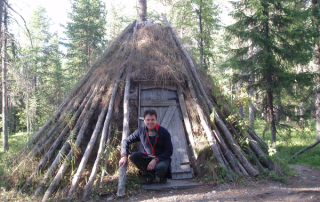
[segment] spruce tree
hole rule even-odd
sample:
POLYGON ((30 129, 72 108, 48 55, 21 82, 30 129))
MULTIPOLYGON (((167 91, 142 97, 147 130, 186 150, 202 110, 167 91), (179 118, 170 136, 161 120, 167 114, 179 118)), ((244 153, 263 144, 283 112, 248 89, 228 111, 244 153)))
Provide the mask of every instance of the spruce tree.
MULTIPOLYGON (((46 11, 43 7, 39 6, 32 13, 28 21, 28 25, 33 44, 32 47, 28 40, 24 43, 11 45, 12 53, 9 54, 9 62, 13 65, 10 72, 14 81, 10 87, 12 90, 12 99, 17 99, 15 102, 15 110, 17 114, 19 114, 20 123, 23 127, 27 126, 27 132, 31 132, 31 128, 36 128, 39 124, 43 124, 56 108, 63 98, 64 82, 63 70, 61 67, 61 55, 58 48, 58 36, 49 31, 51 22, 47 15, 46 11), (21 98, 24 98, 22 102, 21 98)), ((29 34, 25 32, 25 37, 28 39, 29 34)))
POLYGON ((216 45, 214 42, 214 36, 220 28, 220 20, 218 16, 220 12, 220 9, 216 1, 212 0, 188 0, 182 1, 180 0, 172 4, 175 6, 172 8, 171 15, 173 19, 173 23, 176 25, 178 34, 179 34, 186 46, 195 58, 196 58, 202 69, 207 70, 210 66, 215 60, 213 49, 216 45))
MULTIPOLYGON (((274 110, 275 103, 279 103, 281 94, 286 90, 286 94, 291 94, 294 87, 307 86, 312 86, 312 74, 304 72, 297 73, 291 69, 296 65, 301 64, 306 64, 310 61, 312 54, 312 45, 310 42, 310 32, 305 30, 304 23, 308 14, 304 10, 300 9, 300 1, 260 0, 241 0, 233 3, 235 10, 232 15, 238 21, 226 28, 229 34, 226 40, 230 40, 231 37, 236 37, 242 42, 241 46, 232 50, 233 55, 227 62, 233 69, 251 73, 255 76, 255 82, 253 85, 260 93, 263 97, 267 106, 269 122, 271 126, 271 139, 274 144, 276 141, 276 122, 274 110), (254 53, 249 58, 247 54, 250 47, 249 39, 251 39, 254 53)), ((250 75, 235 74, 233 79, 238 80, 248 81, 250 75)))
POLYGON ((100 0, 72 0, 72 11, 68 14, 69 22, 67 22, 66 29, 65 33, 68 38, 68 42, 64 44, 68 47, 67 53, 69 73, 74 82, 77 82, 80 77, 83 76, 89 67, 92 59, 94 56, 94 52, 99 46, 104 46, 105 42, 104 38, 106 31, 105 27, 106 25, 106 11, 104 3, 100 0))

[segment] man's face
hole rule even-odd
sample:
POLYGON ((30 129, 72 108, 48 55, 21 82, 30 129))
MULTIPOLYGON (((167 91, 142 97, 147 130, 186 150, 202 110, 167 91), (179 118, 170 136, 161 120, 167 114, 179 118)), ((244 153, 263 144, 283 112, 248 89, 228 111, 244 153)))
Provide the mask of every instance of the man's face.
POLYGON ((156 126, 157 122, 156 116, 155 115, 151 115, 147 114, 144 119, 144 122, 146 126, 149 130, 153 130, 156 126))

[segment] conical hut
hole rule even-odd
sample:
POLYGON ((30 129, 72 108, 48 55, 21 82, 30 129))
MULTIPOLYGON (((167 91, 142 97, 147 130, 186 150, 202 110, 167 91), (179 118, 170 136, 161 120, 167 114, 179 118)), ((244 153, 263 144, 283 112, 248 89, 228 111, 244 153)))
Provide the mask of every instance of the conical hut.
MULTIPOLYGON (((226 180, 232 181, 235 175, 248 176, 256 176, 265 169, 275 171, 278 175, 282 175, 277 165, 270 161, 265 153, 268 147, 251 128, 238 127, 238 118, 231 122, 226 121, 226 117, 231 115, 229 104, 221 97, 213 94, 218 90, 203 73, 197 69, 192 59, 181 43, 165 17, 163 17, 167 25, 161 25, 145 21, 141 23, 133 22, 121 33, 93 64, 86 74, 43 127, 36 133, 20 153, 13 163, 17 166, 13 173, 17 173, 23 167, 26 178, 20 191, 29 193, 35 197, 41 197, 43 202, 50 198, 60 184, 64 182, 67 197, 72 199, 80 180, 85 182, 83 200, 87 199, 93 187, 102 182, 105 175, 105 169, 99 169, 107 165, 111 143, 115 133, 114 127, 121 128, 122 132, 122 139, 126 137, 137 128, 143 126, 142 115, 147 108, 154 108, 158 114, 158 123, 168 129, 171 134, 174 147, 174 153, 172 157, 173 179, 186 179, 202 175, 198 160, 197 145, 195 135, 202 134, 207 140, 213 153, 216 164, 216 169, 224 170, 226 180), (82 180, 85 168, 89 173, 86 180, 82 180), (100 181, 96 179, 98 171, 101 177, 100 181), (69 178, 63 178, 68 173, 69 178)), ((119 171, 118 196, 123 196, 125 192, 126 166, 119 171)))

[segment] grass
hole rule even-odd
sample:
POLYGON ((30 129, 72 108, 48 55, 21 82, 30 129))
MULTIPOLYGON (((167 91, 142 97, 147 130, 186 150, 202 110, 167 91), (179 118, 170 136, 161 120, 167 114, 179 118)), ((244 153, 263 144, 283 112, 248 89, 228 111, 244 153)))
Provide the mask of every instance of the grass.
MULTIPOLYGON (((281 128, 277 127, 277 134, 276 151, 278 155, 286 164, 290 164, 307 165, 313 166, 318 169, 320 169, 320 144, 312 148, 307 150, 293 159, 290 157, 302 149, 314 143, 316 134, 316 126, 315 121, 311 121, 306 123, 304 127, 302 127, 297 124, 291 123, 285 123, 291 127, 281 128)), ((264 120, 255 119, 255 131, 262 137, 263 132, 267 124, 264 120)), ((267 142, 271 142, 271 134, 268 126, 268 130, 265 133, 264 140, 267 142)))
POLYGON ((26 132, 19 132, 14 134, 10 136, 9 137, 9 151, 6 153, 1 150, 0 155, 0 157, 1 159, 7 156, 15 155, 16 154, 24 147, 28 140, 28 136, 26 132))
POLYGON ((28 140, 28 138, 30 138, 26 132, 19 132, 9 136, 9 151, 7 152, 2 152, 2 148, 1 147, 0 156, 0 201, 25 201, 27 200, 24 196, 20 195, 18 196, 15 191, 8 191, 13 187, 16 185, 9 185, 7 181, 9 176, 9 174, 12 170, 12 167, 11 162, 12 158, 16 156, 21 149, 25 146, 28 140))

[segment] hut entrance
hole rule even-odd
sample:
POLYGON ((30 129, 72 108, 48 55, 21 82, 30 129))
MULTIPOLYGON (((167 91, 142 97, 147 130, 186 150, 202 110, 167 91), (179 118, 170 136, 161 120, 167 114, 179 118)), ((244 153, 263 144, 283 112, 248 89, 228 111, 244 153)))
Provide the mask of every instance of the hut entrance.
MULTIPOLYGON (((140 117, 142 117, 145 110, 152 108, 157 111, 158 119, 157 117, 158 124, 168 129, 171 135, 173 146, 173 152, 171 165, 172 167, 172 179, 185 179, 192 178, 192 173, 190 165, 189 160, 187 149, 187 145, 184 127, 177 94, 177 87, 174 85, 166 85, 156 86, 150 82, 140 82, 139 85, 139 107, 140 117)), ((139 118, 139 127, 144 125, 143 118, 139 118)))

